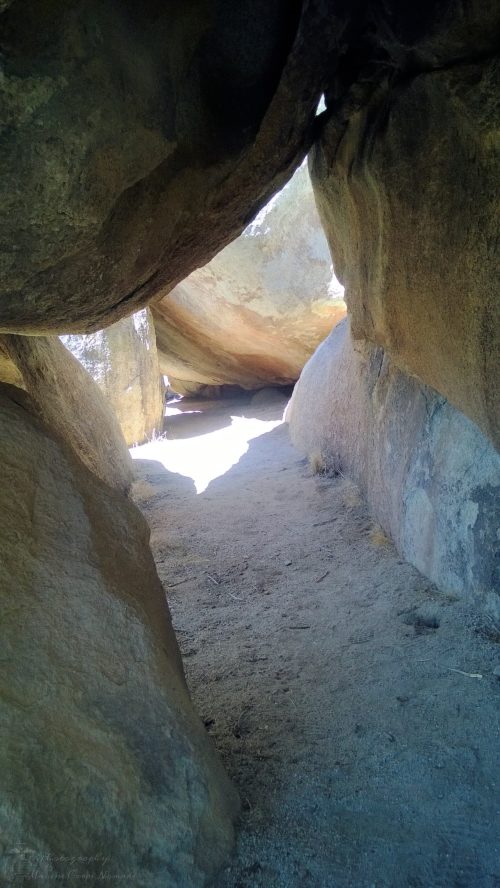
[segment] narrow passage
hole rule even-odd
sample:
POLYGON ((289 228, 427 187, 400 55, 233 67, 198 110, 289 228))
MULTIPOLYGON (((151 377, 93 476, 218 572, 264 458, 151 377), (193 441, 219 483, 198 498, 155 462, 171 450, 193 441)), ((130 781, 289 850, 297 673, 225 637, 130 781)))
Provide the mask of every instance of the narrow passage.
POLYGON ((286 425, 280 423, 285 401, 258 397, 245 404, 182 404, 194 413, 180 412, 170 418, 168 437, 135 450, 140 479, 134 493, 152 528, 152 549, 167 593, 193 700, 239 792, 243 808, 235 856, 215 888, 442 888, 492 888, 499 885, 498 703, 500 683, 492 672, 500 661, 499 639, 466 605, 438 591, 412 567, 402 561, 391 544, 372 523, 356 488, 346 478, 318 476, 291 446, 286 425))

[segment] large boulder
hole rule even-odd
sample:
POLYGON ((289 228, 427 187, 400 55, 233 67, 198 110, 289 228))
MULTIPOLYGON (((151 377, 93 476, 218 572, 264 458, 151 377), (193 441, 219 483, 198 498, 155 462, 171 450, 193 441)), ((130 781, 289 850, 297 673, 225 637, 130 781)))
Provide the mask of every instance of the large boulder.
POLYGON ((344 283, 354 339, 367 339, 387 350, 399 367, 434 388, 479 425, 485 434, 500 446, 500 301, 498 297, 498 137, 500 120, 498 98, 500 6, 493 2, 464 4, 451 2, 418 5, 374 4, 371 38, 346 65, 339 67, 327 97, 330 118, 311 154, 311 172, 319 210, 332 251, 336 273, 344 283))
POLYGON ((251 217, 288 178, 305 155, 315 133, 315 110, 323 85, 326 61, 339 30, 339 20, 330 11, 328 0, 241 0, 199 0, 173 3, 60 0, 17 0, 0 6, 2 134, 0 150, 0 329, 9 333, 86 332, 99 329, 145 305, 154 296, 176 284, 241 232, 251 217))
POLYGON ((334 330, 304 368, 286 413, 293 444, 331 471, 346 473, 361 487, 373 515, 395 543, 402 555, 448 593, 473 596, 484 606, 500 587, 498 556, 498 491, 500 487, 500 455, 475 425, 434 390, 402 372, 382 349, 367 343, 353 343, 347 319, 334 330))
POLYGON ((29 404, 20 405, 0 386, 0 459, 4 476, 0 491, 0 596, 2 600, 2 662, 0 729, 0 881, 4 884, 64 884, 68 888, 117 882, 145 888, 197 888, 216 872, 231 846, 235 796, 214 754, 204 727, 190 703, 167 605, 148 544, 149 531, 138 509, 120 493, 111 490, 88 471, 69 449, 29 412, 29 404))
POLYGON ((143 309, 130 317, 121 320, 103 330, 90 334, 61 335, 63 343, 85 368, 102 390, 115 412, 128 445, 140 444, 162 430, 163 416, 164 387, 160 374, 154 327, 149 309, 143 309))
POLYGON ((224 249, 203 268, 197 270, 153 307, 161 367, 174 390, 182 394, 196 392, 205 386, 237 385, 248 389, 295 382, 308 358, 345 312, 341 286, 332 275, 331 257, 316 209, 308 171, 305 164, 260 213, 238 239, 224 249))
POLYGON ((10 357, 8 351, 3 343, 4 337, 0 335, 0 381, 20 388, 24 388, 23 378, 21 373, 10 357))
POLYGON ((46 337, 34 337, 11 335, 0 335, 0 355, 5 356, 0 362, 0 381, 20 386, 30 394, 32 408, 48 427, 71 447, 81 461, 99 478, 106 484, 127 493, 133 479, 132 461, 115 413, 97 385, 56 336, 46 337))

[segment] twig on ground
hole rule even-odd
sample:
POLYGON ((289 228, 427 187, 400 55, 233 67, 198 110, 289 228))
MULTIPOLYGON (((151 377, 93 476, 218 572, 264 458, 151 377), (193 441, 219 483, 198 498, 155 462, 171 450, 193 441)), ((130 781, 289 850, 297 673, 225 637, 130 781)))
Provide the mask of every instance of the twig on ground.
POLYGON ((447 667, 449 671, 451 671, 462 675, 468 677, 481 679, 483 677, 482 674, 478 673, 471 673, 458 669, 450 667, 447 667))
POLYGON ((247 705, 243 707, 243 708, 240 714, 237 719, 234 723, 232 727, 232 733, 237 739, 241 739, 241 720, 246 712, 251 709, 251 705, 247 705))
POLYGON ((168 588, 172 588, 182 584, 187 581, 192 579, 196 579, 196 577, 194 576, 188 576, 172 583, 166 584, 167 589, 168 588))
POLYGON ((322 581, 324 579, 329 575, 329 570, 328 570, 314 580, 316 581, 314 582, 318 583, 322 581))
POLYGON ((209 580, 216 585, 220 585, 220 580, 217 579, 208 573, 206 574, 209 580))

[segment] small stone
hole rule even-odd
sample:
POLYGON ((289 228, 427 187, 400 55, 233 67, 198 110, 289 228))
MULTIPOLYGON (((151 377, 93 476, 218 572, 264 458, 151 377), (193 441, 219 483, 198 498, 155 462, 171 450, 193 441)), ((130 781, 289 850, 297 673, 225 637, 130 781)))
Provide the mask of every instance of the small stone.
POLYGON ((500 664, 493 669, 493 674, 496 678, 500 680, 500 664))

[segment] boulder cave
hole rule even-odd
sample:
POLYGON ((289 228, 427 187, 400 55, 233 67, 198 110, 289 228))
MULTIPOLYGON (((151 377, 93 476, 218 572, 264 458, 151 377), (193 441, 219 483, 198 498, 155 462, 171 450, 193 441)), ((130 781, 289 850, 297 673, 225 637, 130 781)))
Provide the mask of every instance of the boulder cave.
POLYGON ((498 282, 499 72, 500 6, 492 0, 403 0, 192 0, 99 0, 0 0, 0 377, 2 666, 0 716, 0 882, 8 887, 117 883, 144 888, 345 888, 349 886, 494 888, 500 878, 495 770, 500 664, 500 327, 498 282), (163 373, 183 399, 164 420, 163 373), (214 459, 214 474, 194 484, 185 461, 206 466, 214 459), (288 404, 278 388, 296 384, 288 404))

